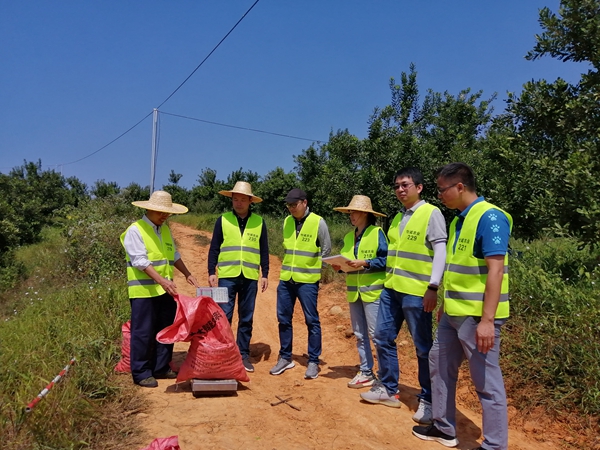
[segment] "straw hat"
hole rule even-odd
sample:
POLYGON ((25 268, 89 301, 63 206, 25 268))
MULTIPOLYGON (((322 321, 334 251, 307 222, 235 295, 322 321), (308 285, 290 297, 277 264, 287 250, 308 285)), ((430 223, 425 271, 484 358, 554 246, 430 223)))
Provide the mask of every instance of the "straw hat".
POLYGON ((251 203, 258 203, 262 202, 262 198, 253 195, 250 183, 242 181, 237 181, 233 189, 228 191, 225 190, 217 192, 220 194, 228 197, 232 197, 234 193, 246 195, 251 197, 251 203))
POLYGON ((375 211, 372 208, 371 200, 368 196, 360 195, 354 195, 350 203, 347 207, 340 207, 332 208, 336 211, 349 214, 353 211, 358 211, 370 213, 380 217, 386 217, 386 215, 375 211))
POLYGON ((172 202, 171 194, 167 192, 158 190, 152 193, 148 201, 138 201, 132 202, 133 205, 148 210, 174 214, 183 214, 188 212, 188 208, 182 205, 172 202))

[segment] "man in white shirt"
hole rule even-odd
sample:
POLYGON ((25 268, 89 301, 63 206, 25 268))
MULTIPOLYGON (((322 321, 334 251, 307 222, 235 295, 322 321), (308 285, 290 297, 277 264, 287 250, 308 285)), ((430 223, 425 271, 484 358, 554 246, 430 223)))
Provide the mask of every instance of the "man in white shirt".
POLYGON ((158 387, 157 378, 176 378, 176 373, 168 366, 172 358, 173 344, 162 344, 156 341, 156 333, 173 323, 176 311, 176 303, 172 297, 177 293, 177 288, 173 280, 173 267, 177 268, 185 277, 188 283, 197 287, 197 282, 185 265, 176 249, 169 229, 165 222, 171 214, 185 214, 189 208, 172 202, 171 195, 164 191, 155 191, 151 196, 149 201, 132 202, 132 205, 147 209, 143 218, 131 224, 121 236, 121 242, 125 249, 127 264, 128 287, 131 309, 131 348, 130 353, 131 371, 134 382, 143 387, 158 387))

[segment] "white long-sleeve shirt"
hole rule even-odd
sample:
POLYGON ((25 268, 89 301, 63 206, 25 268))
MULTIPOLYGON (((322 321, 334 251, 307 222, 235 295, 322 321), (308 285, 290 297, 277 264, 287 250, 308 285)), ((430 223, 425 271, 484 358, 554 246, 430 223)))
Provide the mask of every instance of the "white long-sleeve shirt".
MULTIPOLYGON (((137 226, 131 226, 127 231, 123 242, 125 250, 131 261, 132 266, 135 268, 143 271, 151 264, 148 258, 147 251, 140 231, 137 226)), ((150 225, 157 235, 160 241, 162 242, 161 230, 164 225, 158 226, 149 220, 145 214, 142 219, 150 225)), ((175 262, 181 258, 180 254, 175 247, 175 243, 173 242, 175 253, 174 260, 175 262)))

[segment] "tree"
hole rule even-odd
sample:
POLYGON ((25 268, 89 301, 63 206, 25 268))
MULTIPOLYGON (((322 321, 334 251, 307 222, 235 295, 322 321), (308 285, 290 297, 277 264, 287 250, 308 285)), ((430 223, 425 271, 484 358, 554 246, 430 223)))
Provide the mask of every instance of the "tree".
POLYGON ((353 195, 362 194, 370 197, 375 208, 392 216, 400 209, 400 205, 391 189, 394 174, 403 167, 412 166, 420 168, 425 178, 424 197, 436 203, 434 176, 436 168, 451 161, 464 161, 478 168, 486 166, 486 156, 485 136, 491 121, 493 111, 490 105, 496 96, 482 100, 483 92, 471 93, 470 89, 464 89, 455 96, 447 92, 441 93, 428 90, 422 101, 420 99, 415 66, 411 64, 409 73, 401 73, 399 84, 393 77, 389 83, 391 98, 390 105, 375 109, 369 120, 369 133, 366 139, 361 140, 345 130, 330 134, 329 141, 318 148, 311 146, 295 159, 296 167, 301 184, 320 214, 331 216, 333 207, 347 204, 353 195))
POLYGON ((540 35, 536 35, 536 44, 532 50, 527 53, 526 58, 530 60, 538 59, 545 55, 549 55, 562 61, 589 62, 595 67, 597 73, 600 69, 600 2, 596 0, 562 0, 558 16, 545 7, 539 11, 539 22, 545 31, 540 35))
POLYGON ((24 161, 23 165, 12 169, 8 175, 0 174, 0 253, 5 253, 17 246, 33 243, 37 241, 43 227, 53 223, 56 213, 62 208, 68 205, 76 206, 86 196, 84 184, 74 177, 65 180, 63 176, 53 170, 42 171, 41 159, 36 162, 24 161))
POLYGON ((498 161, 498 171, 507 175, 511 188, 505 193, 507 202, 511 204, 510 210, 516 214, 515 223, 522 223, 523 233, 535 237, 545 230, 551 229, 558 233, 575 235, 585 244, 596 246, 600 232, 600 205, 597 200, 600 187, 600 101, 600 79, 598 73, 600 66, 600 3, 596 0, 562 0, 558 17, 547 8, 540 10, 540 23, 545 31, 536 37, 537 44, 527 55, 528 59, 535 60, 547 54, 563 61, 588 62, 592 67, 575 86, 559 78, 553 84, 543 80, 525 83, 522 95, 509 95, 506 112, 496 120, 495 132, 506 137, 494 153, 498 161))
POLYGON ((193 211, 200 213, 210 213, 214 212, 213 201, 217 192, 222 186, 222 182, 217 181, 217 173, 214 169, 208 168, 203 168, 197 179, 198 184, 193 186, 190 195, 190 201, 193 211))
POLYGON ((257 213, 280 217, 288 214, 284 202, 285 197, 290 190, 298 186, 298 180, 294 172, 286 173, 281 167, 277 167, 269 172, 263 177, 261 182, 253 192, 264 201, 256 205, 257 213))
POLYGON ((82 182, 76 177, 73 176, 66 179, 66 182, 69 188, 71 194, 72 202, 73 206, 78 206, 81 202, 89 198, 88 189, 86 184, 82 182))
POLYGON ((103 178, 95 182, 94 186, 91 190, 91 194, 96 198, 105 198, 119 194, 120 188, 116 182, 106 182, 103 178))
POLYGON ((121 190, 120 194, 126 201, 130 202, 144 200, 148 199, 150 196, 150 187, 148 186, 143 187, 137 183, 133 182, 121 190))
POLYGON ((173 169, 172 169, 170 173, 168 178, 169 184, 176 185, 178 184, 183 175, 181 174, 175 173, 173 169))

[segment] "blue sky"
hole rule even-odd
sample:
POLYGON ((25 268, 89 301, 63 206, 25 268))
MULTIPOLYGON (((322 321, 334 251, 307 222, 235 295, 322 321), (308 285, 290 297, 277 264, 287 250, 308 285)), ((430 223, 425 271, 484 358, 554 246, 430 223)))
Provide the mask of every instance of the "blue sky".
MULTIPOLYGON (((197 72, 159 111, 327 142, 330 130, 346 129, 363 139, 367 134, 367 121, 374 107, 390 104, 389 79, 409 70, 412 61, 416 66, 420 91, 432 90, 456 94, 462 89, 483 90, 486 98, 497 92, 495 112, 503 111, 507 91, 518 92, 527 80, 563 78, 574 83, 588 67, 580 64, 562 63, 548 57, 531 63, 523 58, 540 32, 538 10, 546 5, 557 12, 558 0, 448 1, 358 0, 261 0, 197 72)), ((67 164, 95 152, 139 121, 169 96, 252 5, 255 0, 156 1, 0 1, 0 172, 7 173, 11 168, 41 158, 44 169, 53 168, 91 185, 97 180, 116 181, 122 188, 132 182, 149 185, 152 129, 151 117, 103 151, 74 164, 67 164)), ((222 127, 160 114, 160 136, 155 189, 166 183, 171 170, 183 174, 180 184, 191 188, 203 168, 215 169, 220 180, 241 167, 263 175, 279 166, 288 171, 294 168, 294 160, 311 142, 222 127)))

